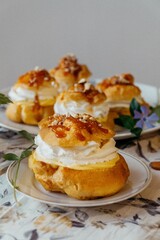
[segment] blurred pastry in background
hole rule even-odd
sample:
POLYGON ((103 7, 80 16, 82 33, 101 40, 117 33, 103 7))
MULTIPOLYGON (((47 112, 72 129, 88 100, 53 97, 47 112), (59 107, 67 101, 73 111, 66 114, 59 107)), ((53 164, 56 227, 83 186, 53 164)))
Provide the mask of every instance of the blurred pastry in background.
POLYGON ((15 84, 11 89, 8 94, 10 98, 13 103, 11 103, 7 106, 6 113, 7 117, 11 120, 18 123, 22 123, 34 125, 37 125, 43 118, 53 114, 53 106, 55 102, 58 92, 58 85, 53 77, 49 73, 47 70, 36 67, 34 70, 30 71, 19 77, 18 81, 15 84))
POLYGON ((88 79, 91 75, 91 73, 86 65, 78 63, 78 61, 75 55, 71 54, 68 54, 61 59, 57 67, 54 68, 50 70, 50 74, 55 78, 59 85, 59 92, 61 92, 68 89, 69 87, 75 85, 73 84, 79 81, 79 80, 83 78, 88 79))
POLYGON ((145 101, 141 95, 141 91, 139 87, 134 84, 134 76, 129 73, 123 73, 125 74, 116 75, 109 78, 107 78, 98 83, 96 86, 97 89, 102 92, 106 95, 108 104, 110 109, 108 117, 107 125, 111 127, 112 128, 114 128, 115 124, 114 123, 114 119, 119 117, 119 115, 130 115, 130 109, 129 111, 130 104, 133 98, 135 98, 139 104, 144 105, 148 105, 145 101))
POLYGON ((35 141, 37 148, 36 149, 29 158, 29 167, 33 170, 35 177, 47 191, 60 192, 65 193, 70 196, 81 200, 90 199, 113 195, 119 191, 124 187, 129 176, 129 171, 127 163, 121 154, 119 154, 115 146, 115 142, 113 138, 114 132, 105 128, 91 116, 86 114, 78 114, 74 116, 68 115, 61 115, 55 114, 41 121, 39 134, 36 136, 35 141))
POLYGON ((68 114, 73 115, 78 113, 81 114, 85 113, 89 114, 97 119, 100 123, 104 124, 107 120, 109 108, 108 107, 108 103, 107 103, 105 94, 97 90, 92 84, 88 82, 84 79, 82 79, 77 83, 76 83, 66 91, 60 93, 58 96, 54 106, 54 112, 58 114, 68 114))

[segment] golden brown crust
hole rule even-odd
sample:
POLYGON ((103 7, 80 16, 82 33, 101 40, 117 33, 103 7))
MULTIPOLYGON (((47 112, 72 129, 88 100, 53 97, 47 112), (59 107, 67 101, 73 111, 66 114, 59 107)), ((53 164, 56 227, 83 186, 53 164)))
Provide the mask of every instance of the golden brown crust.
POLYGON ((51 70, 50 69, 50 74, 55 77, 56 81, 59 83, 60 87, 64 84, 65 82, 66 86, 64 89, 65 91, 68 87, 73 86, 73 84, 77 82, 81 79, 83 78, 87 79, 90 77, 91 73, 86 65, 82 64, 79 64, 77 58, 73 55, 66 55, 60 60, 59 65, 51 70))
POLYGON ((101 82, 97 84, 97 88, 103 92, 104 92, 106 96, 108 101, 121 101, 125 100, 126 101, 130 101, 134 98, 138 97, 141 95, 141 91, 138 87, 134 85, 134 77, 130 74, 120 74, 122 75, 117 75, 110 78, 105 79, 101 82))
POLYGON ((135 86, 131 85, 115 85, 117 86, 112 86, 105 89, 104 92, 106 96, 108 101, 123 101, 123 100, 127 101, 131 101, 133 98, 138 97, 140 96, 141 92, 139 88, 135 86))
POLYGON ((52 87, 53 85, 57 85, 56 87, 58 86, 56 82, 55 81, 54 77, 50 75, 48 71, 44 69, 41 69, 37 68, 37 69, 29 71, 24 74, 18 78, 18 80, 14 86, 15 88, 19 86, 24 87, 27 89, 35 91, 38 89, 42 89, 45 87, 52 87))
POLYGON ((10 103, 7 107, 6 112, 6 116, 12 121, 19 123, 23 123, 31 125, 38 125, 39 122, 44 118, 49 116, 53 114, 53 105, 46 106, 42 106, 40 105, 35 107, 35 104, 32 102, 26 102, 20 103, 16 102, 14 103, 10 103))
POLYGON ((103 81, 96 85, 99 86, 103 89, 101 90, 103 90, 109 87, 117 85, 134 85, 134 79, 133 75, 132 75, 129 73, 123 73, 119 75, 115 75, 109 78, 105 78, 103 81))
POLYGON ((75 146, 82 146, 86 145, 88 141, 93 141, 98 142, 101 146, 101 144, 111 138, 114 134, 114 132, 109 129, 103 128, 102 125, 97 122, 95 118, 91 117, 90 115, 84 114, 83 115, 77 114, 76 113, 74 117, 70 115, 69 116, 63 115, 54 114, 54 115, 42 120, 39 125, 40 127, 40 131, 39 133, 42 139, 47 143, 52 146, 72 147, 75 146))
POLYGON ((53 191, 63 192, 72 197, 79 199, 92 199, 112 195, 121 190, 125 185, 129 175, 129 170, 127 165, 123 157, 120 154, 118 159, 113 166, 102 168, 83 170, 77 170, 65 167, 59 166, 52 166, 48 164, 37 161, 32 154, 29 159, 29 167, 34 171, 35 177, 43 186, 46 190, 53 191))
POLYGON ((6 115, 10 120, 15 122, 20 123, 22 122, 21 112, 22 110, 21 106, 22 105, 12 103, 8 104, 8 105, 6 109, 6 115))
POLYGON ((100 92, 91 84, 84 79, 81 79, 79 82, 74 84, 75 85, 71 87, 67 90, 69 91, 65 91, 59 94, 56 101, 60 103, 68 102, 72 101, 76 101, 76 102, 80 101, 84 101, 83 100, 90 103, 91 104, 99 104, 105 101, 106 99, 106 97, 104 93, 100 92))

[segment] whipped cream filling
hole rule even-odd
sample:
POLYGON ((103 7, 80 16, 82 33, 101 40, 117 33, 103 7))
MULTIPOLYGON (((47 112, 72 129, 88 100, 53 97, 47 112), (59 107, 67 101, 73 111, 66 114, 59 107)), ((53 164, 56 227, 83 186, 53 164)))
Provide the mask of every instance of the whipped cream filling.
POLYGON ((129 108, 130 104, 130 101, 111 101, 109 102, 108 100, 108 104, 109 108, 119 108, 124 107, 125 108, 129 108))
MULTIPOLYGON (((130 107, 130 102, 132 101, 128 101, 122 100, 124 101, 107 101, 109 108, 116 108, 120 107, 121 109, 121 107, 128 108, 130 107)), ((141 104, 143 103, 143 98, 140 96, 136 96, 138 97, 134 97, 137 101, 138 102, 141 104)))
POLYGON ((37 93, 38 95, 40 100, 49 99, 55 97, 57 94, 57 90, 53 87, 45 87, 41 89, 38 89, 37 92, 30 90, 27 89, 23 87, 12 87, 8 94, 8 95, 12 101, 21 101, 30 100, 34 100, 34 99, 37 93))
POLYGON ((102 117, 106 117, 108 113, 109 110, 108 103, 105 101, 102 103, 98 105, 94 105, 89 103, 90 102, 84 101, 77 101, 79 102, 74 101, 70 101, 68 102, 61 102, 63 103, 57 102, 55 103, 54 108, 55 113, 60 114, 68 114, 73 115, 78 113, 81 114, 85 113, 89 114, 94 117, 97 118, 102 117))
POLYGON ((115 146, 115 142, 113 138, 111 139, 105 144, 100 148, 98 143, 91 141, 85 146, 76 147, 70 148, 65 148, 58 146, 54 146, 54 147, 49 145, 43 141, 40 135, 39 135, 35 137, 35 142, 38 146, 35 151, 36 160, 51 164, 56 164, 56 162, 58 162, 64 166, 79 165, 85 165, 98 163, 105 162, 117 157, 117 149, 115 146))

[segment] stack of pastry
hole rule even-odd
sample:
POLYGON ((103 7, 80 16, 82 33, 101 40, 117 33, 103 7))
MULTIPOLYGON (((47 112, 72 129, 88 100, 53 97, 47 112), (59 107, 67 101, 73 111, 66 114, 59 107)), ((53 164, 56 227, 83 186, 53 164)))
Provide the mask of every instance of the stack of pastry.
POLYGON ((86 113, 91 115, 96 118, 98 122, 105 124, 107 120, 108 114, 108 109, 109 111, 108 105, 105 94, 99 91, 91 84, 84 79, 82 79, 77 83, 76 83, 71 87, 67 90, 59 94, 55 103, 54 108, 54 112, 58 114, 69 114, 74 115, 75 113, 79 113, 81 114, 86 113))
POLYGON ((33 170, 35 177, 43 186, 46 190, 56 192, 61 192, 78 199, 92 199, 112 195, 121 190, 125 185, 129 175, 129 170, 127 164, 122 156, 117 151, 113 137, 114 133, 110 130, 102 127, 94 118, 86 114, 73 116, 69 115, 59 115, 55 114, 41 121, 39 133, 35 140, 37 147, 36 149, 29 158, 29 167, 33 170))
POLYGON ((34 70, 30 71, 23 75, 19 77, 19 78, 15 85, 13 86, 8 94, 13 103, 9 104, 7 108, 6 113, 7 117, 14 122, 23 123, 34 125, 37 125, 43 118, 53 114, 53 105, 56 99, 58 92, 58 84, 56 83, 54 78, 50 75, 48 71, 43 69, 35 68, 34 70))
POLYGON ((69 54, 65 56, 60 60, 59 65, 51 70, 50 71, 51 75, 53 75, 56 80, 59 84, 59 92, 66 90, 71 86, 72 86, 81 79, 83 78, 87 79, 90 77, 91 73, 88 68, 85 64, 79 64, 77 59, 74 54, 69 54))
POLYGON ((144 100, 141 95, 141 91, 138 86, 137 87, 134 83, 134 76, 128 73, 124 74, 116 75, 112 77, 104 79, 104 80, 96 85, 96 88, 100 91, 101 91, 106 95, 109 108, 110 109, 108 117, 107 125, 113 128, 115 127, 114 123, 114 119, 119 117, 119 115, 130 115, 129 106, 130 108, 130 103, 134 97, 140 104, 145 105, 147 104, 144 100))

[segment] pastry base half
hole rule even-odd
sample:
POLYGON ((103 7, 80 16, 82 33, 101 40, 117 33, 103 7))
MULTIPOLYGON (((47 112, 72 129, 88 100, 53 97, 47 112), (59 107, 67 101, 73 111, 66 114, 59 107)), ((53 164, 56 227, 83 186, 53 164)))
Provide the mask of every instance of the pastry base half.
POLYGON ((38 125, 39 122, 44 118, 49 116, 53 114, 53 105, 49 106, 39 106, 39 108, 38 109, 34 109, 33 103, 26 103, 26 102, 22 104, 20 103, 10 103, 7 107, 6 111, 6 115, 11 121, 19 123, 23 123, 31 125, 38 125))
POLYGON ((68 168, 66 167, 53 165, 38 161, 34 157, 33 153, 29 158, 29 167, 34 171, 35 177, 47 191, 60 192, 65 193, 71 197, 76 198, 82 200, 100 198, 100 197, 109 196, 114 194, 121 190, 125 185, 129 175, 129 170, 127 164, 122 156, 120 154, 118 159, 112 164, 112 159, 108 165, 106 161, 106 167, 102 167, 98 168, 98 163, 97 168, 91 169, 81 170, 68 168))

